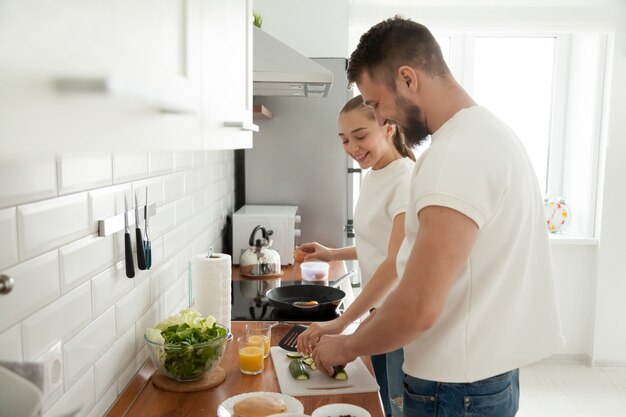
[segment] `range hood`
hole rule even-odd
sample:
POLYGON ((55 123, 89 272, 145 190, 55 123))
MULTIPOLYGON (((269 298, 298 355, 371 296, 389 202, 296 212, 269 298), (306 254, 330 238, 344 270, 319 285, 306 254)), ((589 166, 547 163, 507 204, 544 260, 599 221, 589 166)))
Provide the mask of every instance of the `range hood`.
POLYGON ((283 96, 306 97, 327 97, 333 79, 333 74, 327 69, 289 47, 257 27, 253 27, 253 96, 283 96))

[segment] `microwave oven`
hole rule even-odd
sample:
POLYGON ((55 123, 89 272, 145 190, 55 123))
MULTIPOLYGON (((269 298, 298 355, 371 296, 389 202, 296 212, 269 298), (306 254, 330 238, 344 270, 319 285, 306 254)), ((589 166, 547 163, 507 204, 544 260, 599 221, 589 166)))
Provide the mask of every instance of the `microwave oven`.
POLYGON ((272 247, 280 253, 281 265, 294 264, 293 250, 299 243, 301 218, 297 206, 279 205, 245 205, 233 214, 232 229, 233 264, 239 264, 239 259, 242 252, 249 248, 249 242, 252 231, 259 225, 263 226, 267 231, 272 231, 272 247))

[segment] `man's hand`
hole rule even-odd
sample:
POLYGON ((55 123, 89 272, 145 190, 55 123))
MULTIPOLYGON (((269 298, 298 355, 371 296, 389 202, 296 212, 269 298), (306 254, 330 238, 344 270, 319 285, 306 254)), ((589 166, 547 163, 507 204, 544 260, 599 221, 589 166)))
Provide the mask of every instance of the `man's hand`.
POLYGON ((338 365, 345 365, 355 360, 358 357, 350 351, 346 344, 350 336, 348 335, 324 335, 320 340, 313 352, 312 356, 318 369, 328 375, 333 375, 333 366, 338 365))

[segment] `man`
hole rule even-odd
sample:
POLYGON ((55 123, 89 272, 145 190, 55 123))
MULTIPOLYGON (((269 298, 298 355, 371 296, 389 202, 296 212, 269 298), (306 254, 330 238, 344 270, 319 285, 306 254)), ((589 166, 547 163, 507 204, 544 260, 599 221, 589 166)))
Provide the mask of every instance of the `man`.
POLYGON ((403 368, 405 373, 404 416, 463 415, 505 417, 516 415, 519 402, 519 368, 557 352, 564 343, 556 305, 547 233, 541 195, 533 169, 521 143, 508 126, 474 101, 452 77, 436 41, 426 27, 406 19, 396 17, 377 24, 361 37, 358 47, 351 56, 347 72, 349 81, 357 84, 365 103, 373 108, 379 124, 396 123, 402 128, 411 145, 419 144, 430 134, 432 143, 416 163, 411 182, 405 227, 406 236, 397 258, 397 268, 400 284, 379 308, 350 336, 322 336, 312 354, 318 368, 330 373, 333 365, 349 363, 359 356, 377 354, 404 346, 405 358, 403 368))

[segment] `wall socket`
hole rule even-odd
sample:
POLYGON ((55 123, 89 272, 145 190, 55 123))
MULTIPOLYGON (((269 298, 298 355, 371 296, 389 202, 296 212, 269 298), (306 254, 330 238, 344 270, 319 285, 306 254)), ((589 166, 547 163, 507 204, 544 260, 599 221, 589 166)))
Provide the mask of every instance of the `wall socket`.
POLYGON ((52 393, 56 391, 63 386, 63 370, 62 347, 61 342, 59 341, 45 352, 41 357, 41 361, 43 362, 45 370, 44 385, 44 397, 48 397, 52 393))

